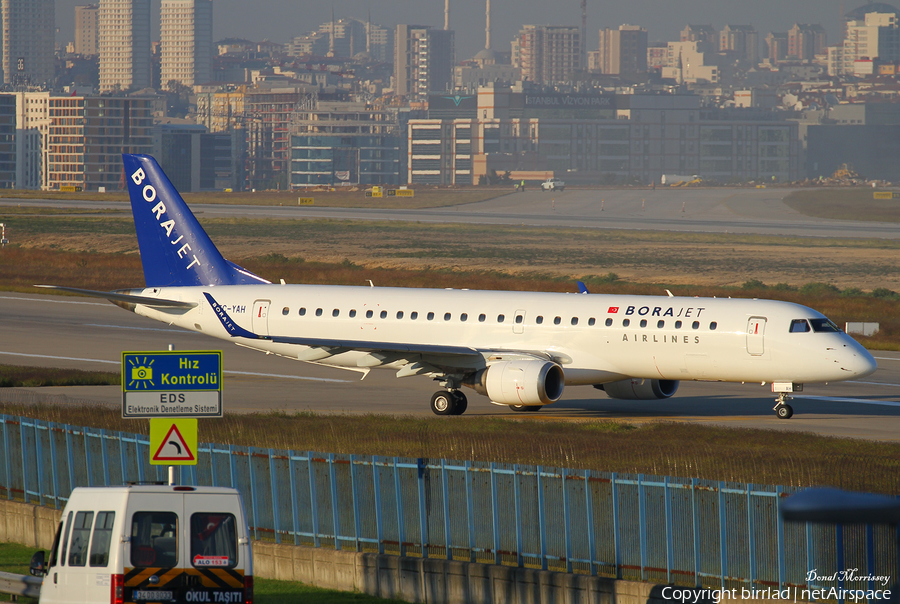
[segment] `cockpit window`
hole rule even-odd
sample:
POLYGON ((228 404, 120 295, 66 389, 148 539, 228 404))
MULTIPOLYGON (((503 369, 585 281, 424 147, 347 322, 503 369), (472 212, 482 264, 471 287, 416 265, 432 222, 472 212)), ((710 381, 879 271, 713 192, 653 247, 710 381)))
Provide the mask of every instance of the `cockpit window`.
POLYGON ((814 319, 809 320, 810 323, 814 332, 819 333, 838 333, 842 331, 831 321, 825 318, 814 319))
POLYGON ((810 328, 809 324, 806 319, 797 319, 791 321, 790 329, 790 333, 796 333, 809 332, 810 328))

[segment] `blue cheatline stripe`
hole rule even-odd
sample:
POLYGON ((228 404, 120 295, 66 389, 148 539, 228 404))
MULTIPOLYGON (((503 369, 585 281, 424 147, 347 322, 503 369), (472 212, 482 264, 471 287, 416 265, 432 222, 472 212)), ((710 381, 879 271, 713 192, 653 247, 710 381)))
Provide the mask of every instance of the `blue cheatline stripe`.
MULTIPOLYGON (((447 558, 494 561, 520 567, 566 570, 625 578, 640 574, 649 580, 659 580, 663 573, 676 585, 719 588, 808 585, 806 572, 815 568, 864 568, 868 576, 894 575, 894 533, 861 526, 796 525, 783 523, 777 513, 782 495, 797 489, 673 477, 633 475, 482 462, 350 456, 350 483, 338 479, 347 457, 333 454, 201 444, 201 467, 191 468, 189 482, 236 487, 243 493, 255 536, 290 534, 295 542, 334 543, 338 549, 352 539, 357 550, 367 547, 402 553, 412 548, 434 557, 428 547, 445 545, 447 558), (291 505, 291 519, 279 509, 261 509, 259 505, 291 505), (444 538, 432 540, 428 533, 443 526, 444 538), (863 543, 865 547, 844 549, 844 543, 863 543), (283 491, 290 502, 276 500, 283 491), (511 515, 516 522, 500 522, 511 515), (582 501, 588 518, 581 516, 582 501)), ((4 448, 0 453, 0 486, 10 497, 63 505, 75 486, 142 479, 150 444, 145 436, 75 427, 21 417, 1 416, 4 448), (122 473, 111 471, 116 459, 131 459, 137 454, 137 463, 120 462, 122 473), (48 474, 39 476, 36 463, 48 474)))

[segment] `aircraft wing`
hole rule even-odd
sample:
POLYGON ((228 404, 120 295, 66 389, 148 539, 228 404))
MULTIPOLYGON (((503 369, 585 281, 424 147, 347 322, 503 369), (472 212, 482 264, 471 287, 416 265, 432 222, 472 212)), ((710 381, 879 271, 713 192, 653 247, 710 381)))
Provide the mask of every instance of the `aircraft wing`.
POLYGON ((106 299, 112 302, 123 302, 161 308, 165 307, 172 308, 180 308, 187 309, 196 307, 199 303, 169 300, 150 297, 83 289, 50 285, 36 285, 34 286, 40 288, 53 289, 77 293, 88 296, 106 299))

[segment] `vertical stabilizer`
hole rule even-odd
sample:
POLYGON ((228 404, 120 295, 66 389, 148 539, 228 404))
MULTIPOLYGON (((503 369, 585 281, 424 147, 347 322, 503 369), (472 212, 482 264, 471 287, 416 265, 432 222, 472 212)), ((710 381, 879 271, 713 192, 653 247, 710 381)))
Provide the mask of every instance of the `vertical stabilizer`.
POLYGON ((147 155, 123 154, 125 176, 129 192, 142 262, 147 287, 256 284, 269 282, 223 258, 177 191, 154 159, 147 155))

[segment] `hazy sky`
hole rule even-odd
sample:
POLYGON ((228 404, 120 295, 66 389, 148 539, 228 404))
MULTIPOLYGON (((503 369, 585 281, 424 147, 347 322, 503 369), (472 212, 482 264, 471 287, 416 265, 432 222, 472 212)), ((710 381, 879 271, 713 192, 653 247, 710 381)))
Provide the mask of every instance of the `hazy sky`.
MULTIPOLYGON (((825 27, 830 45, 837 39, 841 0, 588 0, 588 49, 597 48, 599 29, 628 23, 647 27, 650 41, 676 40, 679 32, 687 23, 710 23, 718 29, 727 23, 753 25, 760 33, 760 44, 768 31, 786 31, 796 22, 819 23, 825 27)), ((443 27, 444 0, 334 0, 330 2, 303 0, 214 0, 214 36, 216 40, 226 37, 241 37, 257 41, 265 39, 283 43, 316 27, 330 18, 332 5, 337 17, 353 17, 365 20, 370 8, 373 23, 392 26, 398 23, 410 23, 443 27)), ((523 24, 581 25, 580 0, 492 0, 492 45, 495 50, 509 50, 509 42, 523 24)), ((469 58, 484 46, 484 0, 451 0, 450 27, 456 31, 457 55, 459 59, 469 58)), ((73 41, 74 5, 88 4, 90 0, 56 0, 59 42, 73 41)), ((866 0, 845 0, 845 11, 866 4, 866 0)), ((154 20, 158 25, 159 0, 153 0, 154 20)))

